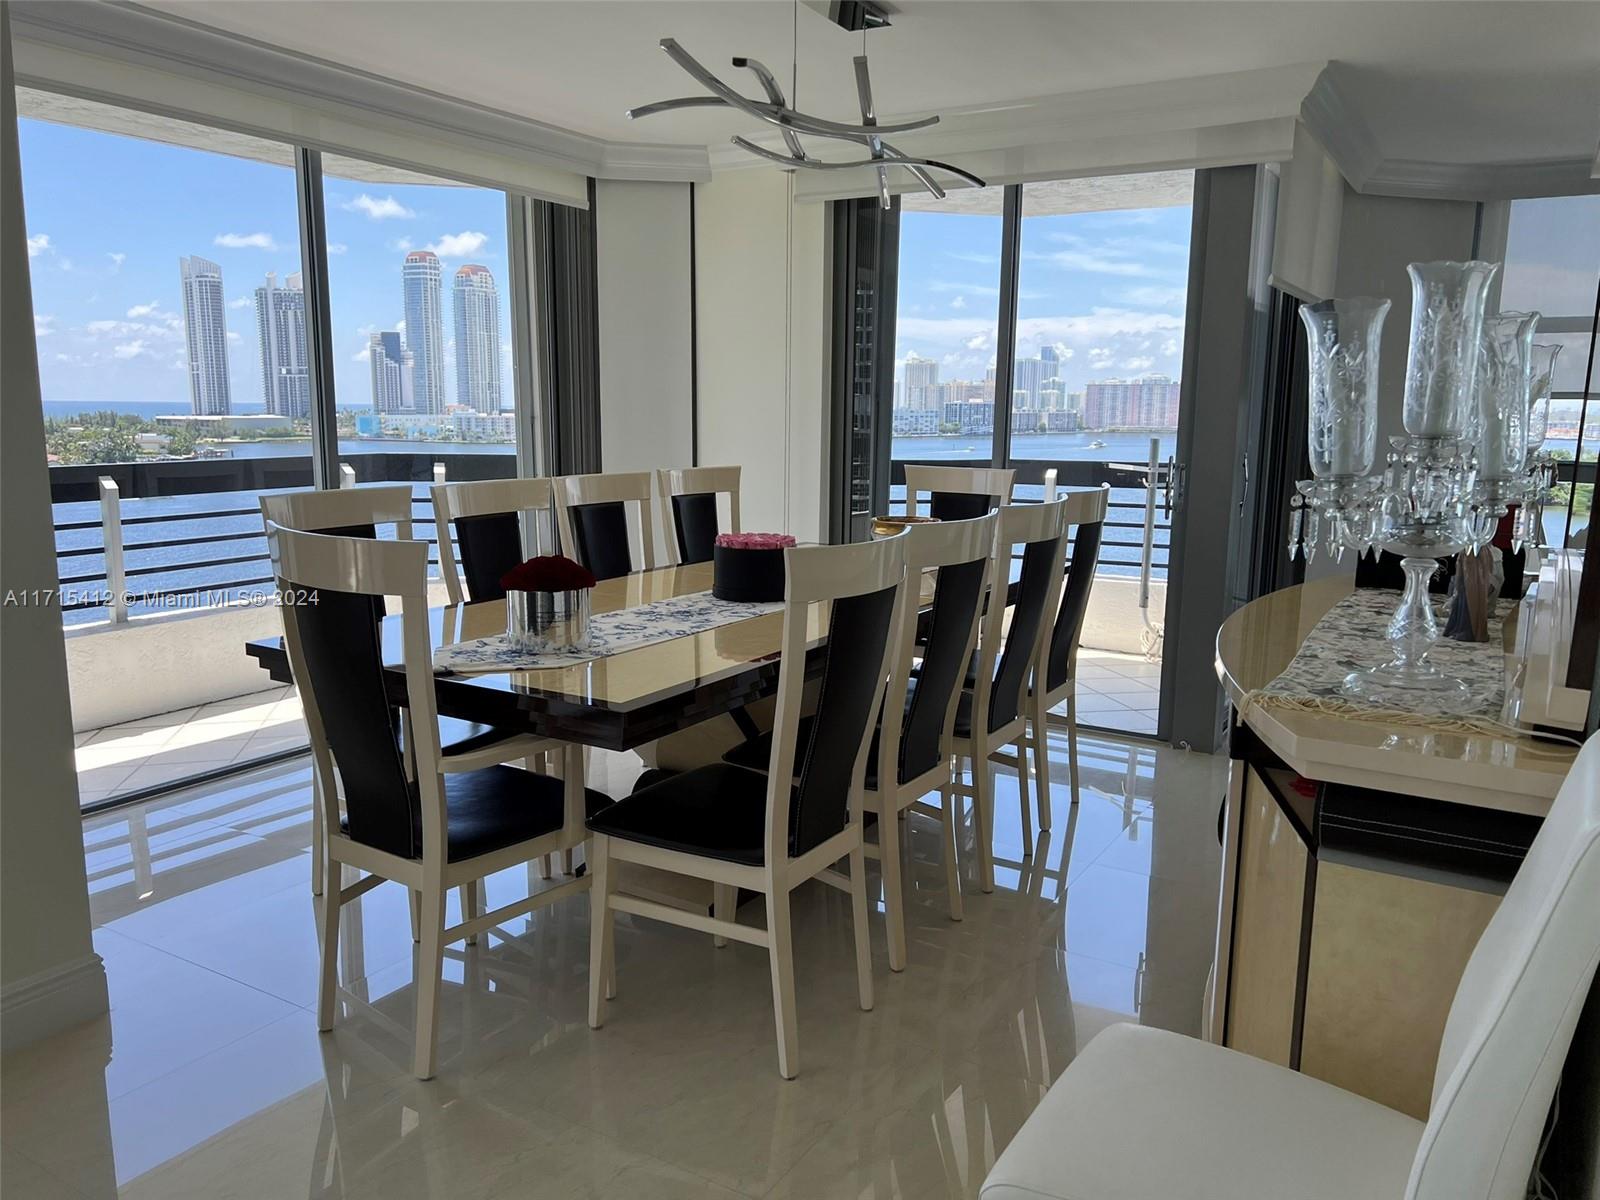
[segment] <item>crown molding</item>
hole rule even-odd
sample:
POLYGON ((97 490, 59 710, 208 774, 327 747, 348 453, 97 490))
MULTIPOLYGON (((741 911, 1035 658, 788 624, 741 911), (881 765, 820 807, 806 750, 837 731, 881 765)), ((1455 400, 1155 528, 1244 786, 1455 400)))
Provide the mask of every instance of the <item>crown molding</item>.
MULTIPOLYGON (((525 157, 532 162, 595 177, 691 182, 709 179, 710 170, 705 147, 612 142, 425 89, 395 82, 368 72, 245 37, 224 33, 180 16, 155 11, 122 0, 19 0, 10 6, 14 39, 108 57, 171 73, 333 109, 379 125, 426 130, 439 137, 525 157)), ((18 78, 33 86, 50 87, 51 80, 25 77, 21 71, 18 78)))
POLYGON ((1600 193, 1600 156, 1592 164, 1584 157, 1466 163, 1385 157, 1372 130, 1342 91, 1338 64, 1330 64, 1305 98, 1300 119, 1323 146, 1351 187, 1359 193, 1400 197, 1486 202, 1530 197, 1600 193))

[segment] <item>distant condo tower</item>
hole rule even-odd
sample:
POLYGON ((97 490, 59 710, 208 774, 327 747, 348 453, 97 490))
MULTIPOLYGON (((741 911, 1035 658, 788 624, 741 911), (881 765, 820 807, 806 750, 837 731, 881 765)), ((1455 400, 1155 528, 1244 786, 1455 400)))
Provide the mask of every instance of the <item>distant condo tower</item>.
POLYGON ((196 415, 228 415, 231 411, 224 294, 220 265, 196 256, 180 257, 180 266, 192 411, 196 415))
POLYGON ((403 270, 405 341, 412 358, 412 393, 416 411, 429 414, 443 414, 447 401, 444 378, 444 353, 441 269, 438 257, 430 251, 414 251, 406 255, 403 270))
POLYGON ((414 356, 405 348, 398 331, 382 331, 371 334, 369 345, 373 409, 377 414, 407 413, 416 411, 413 392, 414 356))
POLYGON ((299 273, 287 275, 284 287, 277 287, 275 273, 268 272, 265 284, 254 291, 265 410, 270 414, 297 419, 309 418, 310 406, 304 299, 299 273))
POLYGON ((457 403, 486 414, 499 413, 501 406, 501 355, 498 295, 493 275, 483 265, 467 264, 457 270, 453 285, 457 403))

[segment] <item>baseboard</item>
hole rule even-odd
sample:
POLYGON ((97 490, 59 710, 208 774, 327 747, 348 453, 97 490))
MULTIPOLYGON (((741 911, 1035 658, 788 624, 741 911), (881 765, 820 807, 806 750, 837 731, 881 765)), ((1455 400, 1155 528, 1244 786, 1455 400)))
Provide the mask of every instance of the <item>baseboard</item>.
POLYGON ((91 952, 83 957, 0 988, 0 1051, 10 1052, 104 1013, 108 1010, 108 995, 104 964, 99 954, 91 952))

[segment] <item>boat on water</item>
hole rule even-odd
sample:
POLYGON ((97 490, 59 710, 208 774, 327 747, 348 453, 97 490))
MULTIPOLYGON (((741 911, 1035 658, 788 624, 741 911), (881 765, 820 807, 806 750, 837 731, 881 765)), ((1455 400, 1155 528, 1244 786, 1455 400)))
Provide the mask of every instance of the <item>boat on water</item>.
POLYGON ((1090 449, 1100 449, 1105 447, 1108 444, 1102 440, 1097 439, 1090 442, 1088 445, 1090 449))

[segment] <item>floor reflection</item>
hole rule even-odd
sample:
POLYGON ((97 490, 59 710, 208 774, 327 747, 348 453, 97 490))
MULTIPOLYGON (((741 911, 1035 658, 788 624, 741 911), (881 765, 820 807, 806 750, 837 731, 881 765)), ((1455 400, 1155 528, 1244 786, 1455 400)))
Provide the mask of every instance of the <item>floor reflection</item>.
MULTIPOLYGON (((1197 1033, 1216 910, 1216 820, 1225 763, 1139 743, 1082 737, 1082 804, 1069 805, 1063 733, 1051 743, 1055 824, 1024 857, 1015 776, 996 771, 996 892, 978 892, 972 820, 964 821, 958 855, 967 895, 963 922, 948 920, 939 825, 913 814, 906 830, 909 969, 888 971, 880 907, 873 924, 877 1006, 863 1015, 856 1005, 847 898, 821 886, 800 891, 795 914, 802 1075, 788 1084, 775 1074, 769 979, 763 950, 619 916, 617 937, 618 994, 605 1030, 586 1029, 587 903, 578 899, 518 920, 447 956, 439 1078, 423 1085, 409 1076, 413 947, 403 892, 382 886, 344 909, 341 943, 342 1018, 331 1036, 314 1030, 315 976, 305 766, 285 765, 85 823, 97 947, 108 965, 112 1014, 4 1061, 0 1187, 7 1196, 670 1197, 973 1196, 996 1156, 1079 1048, 1108 1023, 1130 1019, 1197 1033)), ((546 885, 520 867, 488 881, 490 908, 546 885)), ((623 790, 639 766, 631 757, 595 755, 595 780, 623 790)))

